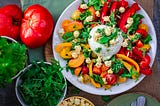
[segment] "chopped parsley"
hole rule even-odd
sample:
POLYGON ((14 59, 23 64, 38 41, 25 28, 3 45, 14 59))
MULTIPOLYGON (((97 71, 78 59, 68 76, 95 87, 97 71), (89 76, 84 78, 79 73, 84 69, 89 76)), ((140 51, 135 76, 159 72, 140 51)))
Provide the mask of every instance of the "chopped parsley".
POLYGON ((102 49, 103 48, 99 47, 95 49, 96 54, 97 53, 100 53, 102 49))

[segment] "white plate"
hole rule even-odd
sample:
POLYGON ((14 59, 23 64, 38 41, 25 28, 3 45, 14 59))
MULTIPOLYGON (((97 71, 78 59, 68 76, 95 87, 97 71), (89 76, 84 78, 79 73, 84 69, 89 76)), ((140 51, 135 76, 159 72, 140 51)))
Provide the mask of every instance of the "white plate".
MULTIPOLYGON (((134 87, 135 86, 144 79, 145 75, 143 75, 141 74, 138 80, 139 81, 131 80, 133 79, 128 79, 127 82, 123 83, 124 84, 119 84, 119 86, 114 86, 110 89, 108 90, 104 90, 104 88, 98 88, 98 89, 92 86, 93 85, 88 85, 81 83, 78 81, 76 76, 71 74, 70 72, 66 72, 65 68, 63 71, 64 76, 68 79, 67 80, 70 82, 75 86, 80 89, 84 91, 92 94, 101 95, 112 95, 121 93, 126 91, 134 87)), ((70 19, 70 17, 74 10, 76 10, 79 5, 80 5, 81 1, 82 0, 76 0, 65 9, 61 15, 55 27, 53 39, 52 43, 53 47, 53 51, 55 59, 59 61, 60 61, 61 66, 64 67, 66 66, 66 61, 63 60, 54 50, 55 46, 60 43, 62 42, 62 40, 58 35, 58 31, 61 27, 61 25, 62 21, 66 19, 70 19)), ((150 66, 152 66, 153 65, 156 53, 157 46, 157 42, 155 30, 151 20, 143 8, 140 6, 141 9, 136 13, 138 13, 142 14, 145 18, 143 19, 143 23, 146 23, 149 27, 149 35, 150 33, 152 37, 152 41, 150 42, 151 48, 149 52, 150 58, 151 56, 151 61, 150 66)), ((126 0, 130 3, 128 4, 132 4, 135 2, 132 0, 126 0)))

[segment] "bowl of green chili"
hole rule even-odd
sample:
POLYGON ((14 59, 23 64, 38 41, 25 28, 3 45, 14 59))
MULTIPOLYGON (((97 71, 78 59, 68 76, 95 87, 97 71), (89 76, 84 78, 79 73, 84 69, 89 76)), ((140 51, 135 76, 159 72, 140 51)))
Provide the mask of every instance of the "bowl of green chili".
POLYGON ((62 73, 62 68, 59 63, 58 61, 54 60, 53 59, 51 63, 45 62, 34 62, 26 67, 22 72, 21 74, 17 79, 15 88, 16 94, 17 97, 22 106, 57 106, 64 98, 66 94, 67 89, 67 85, 66 80, 62 73))

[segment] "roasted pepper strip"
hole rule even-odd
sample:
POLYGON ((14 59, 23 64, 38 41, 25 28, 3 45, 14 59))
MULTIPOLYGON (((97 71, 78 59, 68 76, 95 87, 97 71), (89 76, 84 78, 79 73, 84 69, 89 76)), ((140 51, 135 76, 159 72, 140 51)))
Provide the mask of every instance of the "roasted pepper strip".
POLYGON ((66 47, 62 49, 60 53, 60 56, 65 59, 69 59, 72 58, 70 49, 72 48, 70 47, 66 47))
POLYGON ((146 51, 150 51, 148 50, 152 47, 148 44, 144 44, 141 48, 141 49, 145 49, 146 51))
MULTIPOLYGON (((124 61, 122 61, 122 62, 129 72, 130 70, 131 72, 132 67, 134 71, 135 69, 134 70, 133 66, 128 63, 124 61)), ((137 74, 132 74, 132 78, 135 79, 137 79, 138 75, 137 77, 137 74)), ((138 72, 139 74, 139 70, 136 70, 138 72)))
POLYGON ((104 24, 104 20, 103 17, 106 16, 108 9, 108 3, 106 1, 103 6, 100 18, 100 22, 103 24, 104 24))
POLYGON ((127 61, 135 66, 138 73, 140 70, 140 68, 136 61, 135 61, 132 59, 122 54, 116 54, 117 57, 123 60, 127 61))
POLYGON ((93 70, 92 66, 93 68, 93 62, 91 61, 89 65, 89 75, 92 76, 93 74, 92 70, 93 70))
POLYGON ((124 0, 119 1, 119 5, 118 3, 119 7, 124 7, 125 9, 128 8, 128 2, 124 0))
POLYGON ((68 43, 61 43, 57 45, 56 45, 55 50, 58 54, 59 53, 61 52, 63 48, 67 47, 71 47, 72 45, 72 43, 70 42, 66 42, 68 43))
POLYGON ((112 12, 115 12, 117 8, 118 4, 118 1, 114 1, 111 6, 110 10, 110 14, 112 14, 112 12))
POLYGON ((125 12, 122 16, 119 24, 120 29, 125 33, 127 32, 127 28, 125 26, 128 18, 134 15, 136 11, 138 11, 140 9, 137 3, 135 3, 126 11, 125 12))
POLYGON ((136 29, 136 33, 137 33, 141 34, 142 38, 146 38, 148 34, 146 31, 147 30, 142 29, 138 29, 137 31, 136 29))

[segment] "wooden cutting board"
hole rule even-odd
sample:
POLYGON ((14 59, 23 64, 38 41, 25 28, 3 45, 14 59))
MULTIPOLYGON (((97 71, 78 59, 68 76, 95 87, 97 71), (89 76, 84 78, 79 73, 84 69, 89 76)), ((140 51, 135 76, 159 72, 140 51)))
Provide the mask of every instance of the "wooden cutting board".
MULTIPOLYGON (((124 93, 138 92, 142 92, 147 93, 155 97, 159 100, 160 100, 160 94, 159 90, 160 86, 160 80, 156 80, 160 78, 159 74, 158 73, 157 66, 157 62, 155 61, 153 66, 152 69, 153 69, 153 73, 152 75, 147 77, 135 87, 130 90, 124 93)), ((102 96, 98 96, 86 93, 86 92, 81 91, 78 95, 81 96, 85 97, 92 101, 96 106, 105 106, 107 103, 102 100, 101 97, 102 96), (99 101, 100 102, 95 102, 95 101, 99 101)), ((153 18, 153 10, 154 0, 134 0, 137 2, 142 6, 151 18, 152 20, 153 18)), ((44 56, 46 61, 50 62, 53 57, 54 59, 52 49, 52 41, 51 38, 45 46, 44 49, 44 56)), ((75 95, 70 93, 70 92, 74 87, 75 86, 71 86, 67 88, 69 89, 68 90, 67 97, 71 96, 75 95)), ((114 95, 116 96, 111 96, 111 98, 113 98, 119 95, 114 95)))

